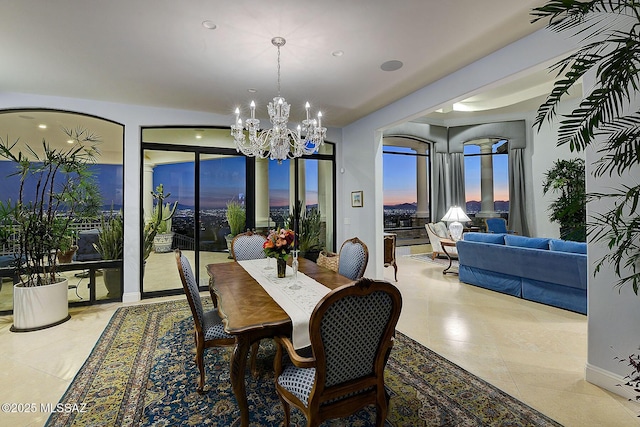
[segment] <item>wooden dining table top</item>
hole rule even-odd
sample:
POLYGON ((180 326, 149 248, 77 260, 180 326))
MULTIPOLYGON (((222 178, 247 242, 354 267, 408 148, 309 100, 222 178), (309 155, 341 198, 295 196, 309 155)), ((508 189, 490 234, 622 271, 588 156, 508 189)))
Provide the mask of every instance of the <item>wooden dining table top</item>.
MULTIPOLYGON (((257 329, 279 326, 290 324, 291 320, 287 314, 249 273, 237 262, 209 264, 205 267, 210 277, 210 293, 215 294, 218 304, 218 309, 225 325, 226 332, 233 335, 257 329)), ((319 266, 315 262, 299 257, 299 271, 312 278, 329 288, 333 289, 352 282, 352 280, 333 271, 319 266)))

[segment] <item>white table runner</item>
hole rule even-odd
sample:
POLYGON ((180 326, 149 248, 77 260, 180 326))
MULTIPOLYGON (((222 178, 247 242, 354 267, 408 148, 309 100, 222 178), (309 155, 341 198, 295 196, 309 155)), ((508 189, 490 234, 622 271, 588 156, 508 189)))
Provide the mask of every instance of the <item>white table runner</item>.
POLYGON ((323 297, 330 292, 330 289, 310 277, 298 272, 297 279, 293 279, 293 269, 287 265, 285 278, 277 278, 276 262, 274 259, 270 260, 271 269, 266 269, 269 259, 258 259, 238 262, 264 289, 287 314, 292 319, 292 341, 294 348, 299 349, 310 345, 309 328, 310 317, 314 308, 323 297))

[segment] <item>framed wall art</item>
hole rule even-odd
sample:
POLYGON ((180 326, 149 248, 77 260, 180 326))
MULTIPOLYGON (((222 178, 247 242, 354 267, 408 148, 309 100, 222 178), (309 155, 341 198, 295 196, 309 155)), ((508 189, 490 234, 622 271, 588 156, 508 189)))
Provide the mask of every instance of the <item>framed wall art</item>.
POLYGON ((352 207, 363 207, 363 191, 353 191, 355 192, 351 192, 351 203, 352 207))

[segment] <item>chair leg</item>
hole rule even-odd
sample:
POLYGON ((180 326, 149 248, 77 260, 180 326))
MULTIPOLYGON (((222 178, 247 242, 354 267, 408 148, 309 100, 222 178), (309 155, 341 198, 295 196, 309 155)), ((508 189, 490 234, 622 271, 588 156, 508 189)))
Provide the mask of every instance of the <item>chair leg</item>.
POLYGON ((432 260, 435 260, 436 254, 436 252, 434 251, 432 251, 432 260))
POLYGON ((196 352, 195 361, 199 371, 199 380, 198 385, 196 389, 198 393, 204 393, 205 375, 204 360, 204 343, 202 342, 196 337, 196 352))
POLYGON ((376 407, 376 427, 383 427, 388 413, 388 404, 390 397, 385 389, 382 397, 378 396, 376 407))
POLYGON ((259 374, 257 368, 257 355, 259 347, 259 341, 256 342, 255 342, 251 345, 250 360, 250 370, 254 378, 258 378, 259 374))
POLYGON ((283 407, 284 413, 284 427, 288 427, 290 423, 290 406, 288 402, 280 395, 279 396, 280 400, 283 407))

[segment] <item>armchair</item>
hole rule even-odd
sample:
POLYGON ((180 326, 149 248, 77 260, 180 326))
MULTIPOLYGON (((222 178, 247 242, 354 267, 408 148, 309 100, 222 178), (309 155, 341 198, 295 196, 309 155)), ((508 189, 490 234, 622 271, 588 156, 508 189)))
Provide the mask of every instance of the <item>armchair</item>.
MULTIPOLYGON (((447 239, 451 240, 451 237, 444 222, 439 222, 433 223, 424 224, 432 247, 432 259, 435 259, 436 256, 446 256, 444 251, 440 242, 441 239, 447 239)), ((451 257, 457 258, 457 251, 456 247, 449 247, 447 251, 451 257)))
POLYGON ((505 234, 518 234, 513 230, 507 230, 507 223, 506 219, 499 217, 494 217, 492 218, 486 218, 484 219, 486 226, 487 232, 496 234, 500 233, 505 234))
POLYGON ((318 426, 323 420, 347 416, 369 404, 376 404, 376 426, 383 426, 388 410, 388 398, 384 386, 384 370, 393 342, 393 337, 401 309, 402 301, 400 291, 389 282, 363 278, 356 282, 339 287, 325 296, 314 309, 310 319, 311 357, 303 357, 296 352, 289 338, 276 337, 277 354, 274 363, 277 391, 285 412, 284 426, 289 426, 290 404, 298 407, 304 414, 310 426, 318 426), (285 350, 290 358, 283 357, 285 350))

